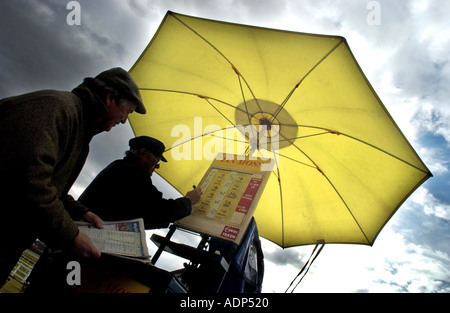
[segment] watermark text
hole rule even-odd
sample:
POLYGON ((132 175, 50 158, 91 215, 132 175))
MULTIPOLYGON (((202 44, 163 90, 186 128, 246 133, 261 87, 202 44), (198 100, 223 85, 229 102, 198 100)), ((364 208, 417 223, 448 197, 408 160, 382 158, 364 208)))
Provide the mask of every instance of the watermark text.
POLYGON ((79 2, 77 1, 71 1, 67 3, 66 8, 67 10, 71 10, 67 15, 66 20, 67 24, 71 26, 77 25, 81 25, 81 6, 79 2))
POLYGON ((203 121, 202 117, 194 117, 193 132, 189 126, 180 124, 173 127, 171 133, 172 137, 177 138, 170 149, 171 155, 174 160, 220 160, 224 157, 232 157, 236 154, 239 161, 247 158, 251 160, 257 160, 257 152, 265 151, 266 155, 258 155, 261 160, 270 160, 270 163, 265 163, 261 165, 261 171, 271 170, 276 167, 276 163, 274 159, 275 154, 278 154, 279 146, 279 137, 280 125, 272 125, 230 125, 223 128, 217 125, 207 125, 203 128, 203 121))
POLYGON ((366 9, 371 11, 367 14, 366 20, 367 24, 371 26, 377 26, 381 25, 381 6, 379 2, 377 1, 371 1, 367 3, 366 8, 366 9))

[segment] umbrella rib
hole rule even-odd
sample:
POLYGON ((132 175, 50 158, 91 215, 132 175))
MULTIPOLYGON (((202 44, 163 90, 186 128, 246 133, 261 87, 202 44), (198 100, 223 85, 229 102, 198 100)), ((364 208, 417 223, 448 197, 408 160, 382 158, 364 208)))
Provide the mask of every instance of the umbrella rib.
MULTIPOLYGON (((276 174, 274 170, 272 172, 277 178, 278 183, 279 187, 280 199, 281 221, 282 226, 281 228, 282 232, 281 236, 282 236, 281 242, 282 240, 282 245, 284 248, 285 242, 284 223, 284 212, 283 199, 283 195, 281 181, 281 175, 279 169, 279 164, 278 160, 276 156, 275 150, 274 150, 272 151, 271 151, 274 157, 273 159, 275 160, 276 164, 276 174)), ((279 152, 278 151, 278 156, 280 156, 279 152)))
MULTIPOLYGON (((196 96, 202 99, 203 99, 211 106, 223 117, 234 127, 236 128, 236 125, 229 119, 215 106, 211 103, 210 99, 216 101, 234 108, 243 112, 245 112, 245 111, 239 108, 233 106, 221 100, 205 96, 190 92, 160 89, 144 88, 140 88, 141 90, 152 91, 170 92, 184 94, 196 96)), ((180 143, 180 145, 184 144, 189 141, 187 141, 180 143)), ((197 138, 191 138, 190 141, 197 138)), ((221 129, 227 129, 228 127, 221 129)), ((253 128, 251 128, 253 133, 253 128)), ((248 114, 248 109, 247 112, 247 116, 248 114)))
MULTIPOLYGON (((239 83, 242 96, 249 124, 251 125, 251 119, 245 98, 244 92, 242 86, 241 80, 241 76, 239 72, 237 70, 236 72, 238 76, 239 83)), ((255 149, 251 149, 253 148, 249 146, 246 150, 246 154, 249 155, 253 153, 255 149)), ((251 129, 253 138, 255 138, 255 131, 252 126, 251 129)), ((260 109, 261 112, 261 108, 259 106, 259 104, 255 97, 254 98, 260 109)), ((253 93, 248 85, 247 85, 249 89, 253 96, 253 93)), ((243 77, 244 81, 245 83, 245 79, 243 77)))
POLYGON ((248 114, 248 110, 247 112, 241 109, 221 100, 207 96, 201 95, 195 93, 183 91, 170 90, 162 89, 142 88, 140 88, 140 90, 151 91, 170 92, 184 94, 189 95, 196 96, 207 101, 210 106, 211 106, 223 117, 232 125, 235 127, 237 126, 221 112, 217 107, 212 104, 210 100, 213 100, 233 108, 236 110, 243 112, 248 114))
POLYGON ((176 145, 172 145, 171 147, 164 151, 168 151, 172 149, 173 148, 175 148, 185 144, 186 143, 196 139, 199 138, 209 135, 210 135, 215 132, 220 131, 226 130, 230 128, 234 128, 234 126, 228 127, 229 126, 225 127, 210 131, 197 136, 191 138, 176 145))
POLYGON ((167 92, 174 93, 184 94, 189 95, 196 96, 203 99, 210 99, 216 101, 233 108, 244 113, 245 113, 245 111, 226 102, 212 97, 201 95, 196 93, 178 90, 161 89, 153 88, 139 88, 140 90, 149 91, 167 92))
POLYGON ((208 100, 210 99, 205 98, 205 99, 210 105, 211 106, 224 118, 232 125, 235 127, 237 126, 231 121, 218 109, 208 100))
MULTIPOLYGON (((292 143, 293 146, 312 162, 317 170, 323 175, 330 185, 334 190, 345 206, 363 235, 369 244, 371 243, 367 236, 350 209, 345 201, 335 186, 328 177, 319 167, 305 152, 292 142, 292 139, 287 138, 280 134, 286 140, 292 143)), ((334 131, 322 128, 331 134, 342 135, 348 138, 355 140, 371 147, 396 159, 422 172, 426 173, 426 172, 404 160, 403 160, 396 156, 388 152, 369 143, 362 140, 349 135, 334 131)), ((307 165, 311 168, 313 166, 307 165)), ((314 128, 320 128, 318 127, 311 127, 314 128)), ((307 136, 303 137, 306 138, 307 136)))
MULTIPOLYGON (((366 239, 370 245, 370 241, 363 230, 361 226, 356 219, 345 201, 342 197, 339 192, 334 185, 327 176, 311 158, 305 152, 292 142, 292 145, 314 164, 315 168, 316 169, 323 175, 330 185, 335 191, 338 196, 347 209, 350 214, 358 227, 363 235, 366 239)), ((291 141, 287 138, 284 138, 289 141, 291 141)))
POLYGON ((205 38, 202 36, 196 31, 178 18, 177 16, 173 15, 171 16, 174 17, 174 18, 187 28, 204 41, 220 54, 233 68, 233 65, 224 54, 213 45, 205 38))
POLYGON ((428 172, 412 164, 405 160, 404 160, 397 156, 363 140, 347 134, 337 131, 329 129, 322 127, 313 126, 305 125, 297 125, 298 127, 311 128, 323 130, 325 131, 324 133, 320 133, 304 136, 292 138, 286 138, 282 141, 288 141, 292 143, 293 144, 294 143, 290 140, 298 139, 302 139, 315 136, 329 134, 342 135, 346 137, 357 141, 370 147, 388 155, 398 160, 399 161, 404 163, 426 174, 430 174, 428 172))
MULTIPOLYGON (((363 235, 366 240, 370 245, 370 241, 367 237, 364 231, 359 224, 352 212, 343 198, 339 192, 327 176, 311 158, 301 149, 296 145, 289 139, 280 134, 286 140, 290 141, 295 148, 299 151, 306 157, 309 159, 314 166, 309 165, 305 163, 297 161, 295 161, 299 163, 315 169, 319 171, 322 174, 339 197, 347 209, 350 214, 363 235)), ((281 193, 281 183, 280 178, 278 175, 278 180, 280 183, 280 196, 282 196, 281 193)), ((279 168, 277 168, 278 172, 279 174, 279 168)), ((289 157, 283 156, 284 157, 288 158, 289 157)), ((284 238, 284 233, 283 235, 283 240, 284 238)), ((283 219, 282 217, 282 221, 283 223, 283 219)), ((292 160, 291 158, 288 159, 292 160)))
POLYGON ((334 190, 345 206, 352 217, 356 224, 367 241, 370 245, 370 240, 369 240, 361 226, 355 217, 345 201, 337 189, 328 177, 306 153, 298 147, 299 146, 293 145, 303 154, 315 165, 317 170, 323 175, 330 185, 334 190))
MULTIPOLYGON (((312 134, 310 135, 300 136, 292 138, 290 138, 294 140, 299 139, 303 139, 317 136, 329 134, 329 132, 321 132, 323 133, 312 134)), ((280 140, 280 142, 288 140, 286 139, 284 140, 280 140)))
POLYGON ((367 142, 352 136, 342 133, 337 132, 336 134, 338 135, 342 135, 351 139, 355 140, 364 144, 370 147, 388 155, 398 160, 399 161, 404 163, 428 175, 429 173, 412 164, 405 160, 404 160, 397 156, 371 144, 367 142))
POLYGON ((282 157, 286 159, 288 159, 299 164, 301 164, 308 167, 315 169, 317 169, 317 168, 309 164, 296 160, 283 154, 278 154, 282 157))
POLYGON ((325 178, 329 183, 341 200, 342 202, 345 206, 355 222, 358 227, 366 240, 367 240, 368 244, 372 244, 366 235, 360 224, 359 224, 357 220, 350 209, 345 201, 342 197, 341 195, 334 185, 326 175, 318 168, 318 169, 325 178))
POLYGON ((263 112, 258 100, 254 94, 253 91, 249 85, 246 80, 243 76, 238 70, 235 66, 230 63, 231 64, 233 69, 237 75, 238 77, 241 93, 245 104, 245 97, 242 86, 241 79, 242 77, 242 79, 249 90, 258 107, 260 113, 262 113, 263 112))
POLYGON ((342 38, 337 44, 310 69, 300 80, 293 88, 289 93, 275 112, 272 117, 272 122, 271 120, 272 123, 284 107, 294 92, 311 72, 316 68, 332 53, 345 41, 342 38))
MULTIPOLYGON (((328 134, 342 135, 346 137, 359 142, 379 151, 392 157, 426 174, 430 174, 429 173, 418 167, 385 150, 374 145, 363 140, 347 134, 337 131, 325 128, 320 127, 301 125, 297 125, 300 127, 320 129, 327 131, 324 134, 330 133, 328 134)), ((309 136, 305 136, 301 138, 305 138, 309 136)))
MULTIPOLYGON (((241 77, 250 92, 258 107, 260 113, 263 113, 261 106, 252 89, 245 78, 231 61, 216 47, 210 42, 191 27, 182 21, 176 16, 172 15, 179 22, 201 39, 208 45, 212 48, 229 63, 231 67, 238 77, 239 84, 244 103, 246 109, 246 113, 250 124, 251 124, 251 119, 245 98, 244 92, 241 79, 241 77)), ((252 134, 254 137, 254 131, 252 128, 252 134)))
MULTIPOLYGON (((229 125, 229 126, 210 131, 202 134, 195 137, 193 137, 188 140, 181 142, 177 145, 173 145, 165 151, 167 151, 185 144, 186 143, 196 139, 202 137, 209 135, 210 135, 215 132, 220 131, 231 129, 235 128, 241 132, 241 134, 245 136, 248 142, 248 138, 245 133, 246 132, 243 133, 240 128, 235 126, 236 125, 229 125)), ((246 143, 246 141, 237 139, 233 139, 221 136, 216 136, 217 138, 221 138, 227 140, 237 142, 246 143)))
MULTIPOLYGON (((397 156, 363 140, 347 134, 337 131, 321 127, 305 125, 287 125, 290 126, 295 126, 300 127, 317 129, 325 131, 325 132, 314 134, 302 136, 287 138, 281 134, 280 134, 284 139, 277 141, 280 142, 287 141, 294 145, 293 140, 299 139, 303 139, 318 136, 325 135, 329 134, 342 135, 346 137, 357 141, 379 151, 392 157, 403 163, 404 163, 414 168, 419 171, 424 173, 428 175, 429 173, 405 160, 404 160, 397 156)), ((299 150, 304 154, 307 155, 303 151, 299 150)), ((294 161, 294 159, 290 159, 294 161)))
MULTIPOLYGON (((284 247, 285 243, 285 237, 284 228, 285 230, 284 223, 284 214, 283 197, 281 181, 280 173, 278 163, 277 161, 277 175, 276 175, 278 180, 280 196, 280 203, 281 215, 282 233, 282 244, 284 247)), ((275 156, 274 158, 276 160, 275 156)), ((273 154, 275 155, 275 153, 273 154)))
POLYGON ((247 116, 249 124, 251 124, 251 120, 249 112, 245 98, 244 92, 242 87, 241 78, 239 77, 241 77, 237 72, 238 76, 238 79, 240 87, 241 93, 243 100, 243 101, 245 108, 245 112, 247 116))
POLYGON ((241 90, 243 94, 242 87, 242 85, 240 80, 241 76, 242 78, 257 104, 261 113, 262 113, 262 110, 258 101, 253 92, 251 88, 244 77, 243 76, 235 66, 221 51, 210 42, 191 27, 189 26, 178 18, 177 16, 173 15, 172 15, 174 18, 200 38, 207 44, 211 47, 225 59, 231 66, 233 70, 238 76, 240 85, 241 85, 241 90))

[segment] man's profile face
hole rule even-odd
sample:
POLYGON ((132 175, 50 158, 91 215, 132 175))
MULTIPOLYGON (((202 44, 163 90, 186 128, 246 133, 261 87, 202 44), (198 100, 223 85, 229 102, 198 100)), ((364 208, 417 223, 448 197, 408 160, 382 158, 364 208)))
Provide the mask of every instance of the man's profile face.
POLYGON ((124 124, 127 120, 129 114, 133 112, 136 108, 136 105, 131 102, 127 100, 122 100, 125 102, 119 105, 115 99, 111 99, 107 96, 107 106, 108 112, 100 119, 99 123, 100 128, 104 131, 110 131, 112 128, 120 123, 124 124))

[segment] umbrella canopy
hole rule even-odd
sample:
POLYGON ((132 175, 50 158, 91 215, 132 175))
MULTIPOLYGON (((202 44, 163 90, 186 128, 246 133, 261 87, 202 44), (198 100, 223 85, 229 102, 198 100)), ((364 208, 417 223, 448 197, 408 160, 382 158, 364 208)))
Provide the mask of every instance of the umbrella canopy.
POLYGON ((319 242, 363 244, 372 245, 379 232, 408 196, 432 175, 402 133, 378 97, 360 68, 344 38, 337 36, 330 36, 275 30, 209 20, 168 12, 155 35, 130 72, 140 88, 143 100, 148 109, 147 115, 130 115, 130 123, 136 136, 145 135, 155 137, 165 143, 168 163, 162 165, 157 173, 183 194, 200 181, 211 163, 211 154, 241 150, 237 146, 242 142, 246 147, 245 153, 257 155, 274 159, 274 167, 254 215, 257 222, 260 235, 283 247, 312 244, 319 242), (249 125, 255 125, 254 129, 241 130, 249 125), (256 129, 259 135, 252 135, 256 129))

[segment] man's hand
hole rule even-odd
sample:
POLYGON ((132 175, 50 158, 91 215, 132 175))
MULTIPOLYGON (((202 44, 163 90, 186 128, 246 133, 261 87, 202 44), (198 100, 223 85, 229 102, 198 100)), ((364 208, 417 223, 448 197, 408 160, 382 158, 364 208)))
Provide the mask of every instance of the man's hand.
POLYGON ((193 205, 197 203, 200 199, 202 194, 201 188, 195 188, 194 190, 187 192, 186 196, 185 197, 191 200, 191 204, 193 205))
MULTIPOLYGON (((89 237, 80 230, 79 233, 75 239, 72 248, 73 253, 80 259, 99 258, 101 253, 94 245, 89 237)), ((96 228, 103 229, 103 223, 102 219, 95 214, 89 211, 82 216, 81 221, 82 221, 94 224, 96 228)))
POLYGON ((89 211, 82 216, 81 221, 89 222, 90 223, 94 224, 97 228, 102 229, 103 227, 103 221, 100 217, 93 213, 89 211))
POLYGON ((81 259, 99 258, 101 256, 101 252, 96 248, 90 239, 87 235, 80 231, 79 232, 79 233, 75 239, 72 248, 73 253, 78 257, 81 259))

